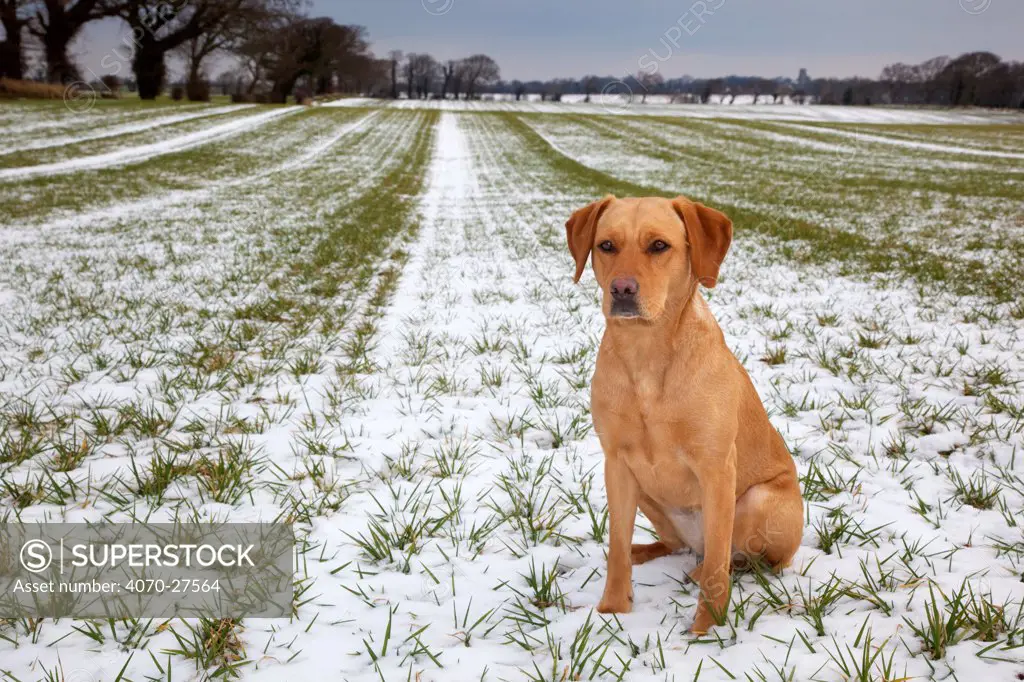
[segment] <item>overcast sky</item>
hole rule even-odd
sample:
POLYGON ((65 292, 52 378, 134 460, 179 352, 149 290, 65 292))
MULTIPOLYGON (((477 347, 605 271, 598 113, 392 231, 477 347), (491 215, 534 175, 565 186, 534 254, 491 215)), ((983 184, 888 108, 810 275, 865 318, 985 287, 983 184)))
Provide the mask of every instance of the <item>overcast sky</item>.
MULTIPOLYGON (((429 53, 442 60, 482 52, 495 57, 506 80, 581 76, 589 73, 618 76, 656 68, 666 79, 686 74, 698 77, 730 75, 796 76, 802 66, 814 77, 859 75, 876 78, 884 65, 895 61, 918 62, 937 55, 989 49, 1005 59, 1024 60, 1024 0, 713 0, 670 2, 663 0, 313 0, 312 14, 367 27, 374 52, 382 56, 392 49, 429 53)), ((110 24, 89 27, 75 50, 81 62, 103 74, 98 64, 116 40, 120 27, 110 24)))

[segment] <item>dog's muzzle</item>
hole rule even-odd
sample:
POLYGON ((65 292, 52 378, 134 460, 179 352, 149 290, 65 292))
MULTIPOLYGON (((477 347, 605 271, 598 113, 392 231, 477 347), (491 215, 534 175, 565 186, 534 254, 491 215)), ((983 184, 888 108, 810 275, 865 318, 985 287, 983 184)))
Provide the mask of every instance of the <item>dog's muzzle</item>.
POLYGON ((637 301, 637 296, 639 288, 638 282, 633 278, 617 278, 611 281, 610 294, 612 298, 611 315, 615 317, 639 317, 640 313, 637 301))

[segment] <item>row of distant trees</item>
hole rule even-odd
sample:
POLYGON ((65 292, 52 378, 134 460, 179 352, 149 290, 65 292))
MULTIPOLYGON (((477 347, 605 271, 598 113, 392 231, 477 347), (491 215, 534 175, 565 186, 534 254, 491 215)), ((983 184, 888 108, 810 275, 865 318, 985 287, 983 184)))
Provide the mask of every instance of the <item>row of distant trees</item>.
POLYGON ((500 68, 493 58, 483 54, 477 54, 463 59, 440 62, 429 54, 417 53, 404 54, 400 51, 391 51, 384 63, 386 74, 380 75, 365 94, 398 98, 401 94, 410 99, 443 98, 449 97, 470 99, 479 97, 484 91, 491 92, 500 81, 500 68))
POLYGON ((578 79, 565 78, 543 81, 499 80, 499 66, 483 54, 462 61, 441 64, 428 55, 392 53, 387 61, 389 76, 365 93, 378 96, 418 98, 431 97, 478 97, 482 92, 512 96, 517 100, 530 96, 556 102, 566 95, 582 96, 586 102, 599 95, 617 95, 643 103, 649 95, 669 96, 675 102, 716 103, 731 104, 740 96, 755 103, 781 103, 787 101, 842 105, 892 104, 1024 108, 1024 63, 1002 61, 998 55, 987 52, 972 52, 953 58, 942 56, 915 65, 897 64, 886 66, 878 79, 858 78, 811 78, 804 69, 796 79, 735 76, 707 79, 685 77, 666 79, 659 73, 642 72, 624 77, 588 75, 578 79))
POLYGON ((583 95, 585 100, 599 94, 619 95, 643 102, 650 95, 669 96, 673 101, 729 104, 741 96, 756 103, 794 101, 798 103, 844 104, 851 105, 892 104, 1024 108, 1024 63, 1004 61, 991 52, 971 52, 952 58, 943 55, 915 65, 898 63, 884 67, 878 79, 858 78, 811 78, 804 69, 796 79, 735 76, 707 79, 685 77, 666 79, 659 73, 641 72, 621 78, 591 75, 578 79, 557 79, 545 81, 514 81, 497 83, 490 91, 513 95, 517 100, 529 95, 538 95, 545 100, 559 100, 564 94, 583 95))
POLYGON ((876 86, 886 101, 907 104, 933 104, 957 106, 968 105, 988 107, 1024 108, 1024 62, 1007 62, 991 52, 974 52, 964 54, 954 59, 947 57, 937 57, 916 65, 897 63, 885 67, 876 86))

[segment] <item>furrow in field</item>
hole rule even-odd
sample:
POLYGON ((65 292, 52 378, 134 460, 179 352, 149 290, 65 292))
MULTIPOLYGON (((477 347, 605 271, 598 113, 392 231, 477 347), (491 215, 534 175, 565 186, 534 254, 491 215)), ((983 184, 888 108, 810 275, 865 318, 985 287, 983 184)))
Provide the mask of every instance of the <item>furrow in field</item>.
POLYGON ((840 130, 848 132, 858 132, 914 142, 923 142, 972 149, 979 149, 1000 152, 1018 152, 1024 145, 1024 126, 1007 124, 995 126, 987 125, 860 125, 829 124, 820 127, 830 130, 840 130))
POLYGON ((842 138, 848 138, 861 142, 890 145, 910 149, 941 153, 945 155, 964 155, 1019 160, 1024 159, 1024 153, 973 148, 946 144, 937 144, 920 140, 912 140, 868 133, 843 130, 822 126, 809 126, 798 124, 780 123, 779 127, 784 127, 800 133, 821 133, 842 138))
MULTIPOLYGON (((866 126, 852 126, 851 131, 823 125, 770 121, 733 121, 718 120, 707 122, 708 130, 714 139, 735 139, 774 149, 786 148, 793 152, 804 148, 818 152, 841 154, 856 149, 880 158, 880 164, 871 170, 875 172, 891 167, 907 170, 908 149, 913 149, 912 157, 915 161, 915 169, 927 170, 984 171, 996 167, 1006 173, 1022 173, 1019 164, 1012 163, 1017 153, 1004 150, 993 150, 959 145, 954 142, 949 144, 915 145, 915 141, 926 141, 875 133, 879 126, 870 129, 871 134, 864 135, 866 126), (964 158, 979 150, 978 159, 964 158), (832 131, 847 133, 839 136, 830 135, 832 131), (909 142, 906 147, 900 148, 901 141, 909 142), (903 166, 896 166, 896 160, 902 160, 903 166)), ((1009 126, 986 126, 986 128, 1009 128, 1009 126)))
MULTIPOLYGON (((18 169, 56 165, 68 160, 91 158, 106 154, 113 154, 132 151, 141 145, 153 145, 198 133, 211 128, 242 120, 252 115, 253 111, 244 108, 220 112, 213 116, 195 118, 151 129, 144 132, 138 132, 38 150, 24 151, 0 157, 0 169, 18 169)), ((81 177, 75 174, 45 174, 37 178, 81 177)), ((124 166, 113 165, 113 169, 123 172, 124 166)))
MULTIPOLYGON (((382 142, 381 133, 369 127, 379 117, 375 112, 361 116, 323 116, 302 136, 309 145, 298 154, 291 148, 292 158, 269 167, 258 165, 259 171, 213 183, 203 189, 179 190, 114 206, 105 206, 41 224, 6 230, 5 249, 21 250, 25 245, 51 240, 57 244, 76 233, 88 235, 85 239, 92 240, 98 232, 116 234, 128 225, 183 212, 195 216, 195 220, 203 220, 206 210, 216 215, 224 201, 234 205, 255 195, 266 201, 271 196, 291 196, 281 188, 292 187, 294 193, 307 190, 313 175, 326 172, 322 168, 334 146, 344 140, 350 144, 362 146, 367 138, 382 142), (328 120, 339 119, 344 122, 332 128, 324 125, 328 120), (298 168, 304 169, 297 182, 289 175, 298 168)), ((375 183, 390 157, 385 155, 379 166, 360 166, 349 160, 347 166, 336 168, 339 176, 324 183, 324 187, 332 187, 335 193, 327 199, 321 198, 310 210, 314 214, 349 198, 349 192, 363 191, 375 183)), ((400 129, 384 124, 383 130, 394 135, 400 129)))
POLYGON ((148 117, 143 120, 95 129, 64 136, 47 135, 45 138, 32 141, 15 142, 0 149, 0 157, 31 150, 36 151, 55 147, 80 144, 86 142, 130 135, 134 133, 149 131, 160 127, 251 108, 256 105, 231 105, 227 106, 203 108, 197 111, 188 110, 170 115, 148 117))
POLYGON ((98 214, 110 212, 116 215, 132 213, 149 206, 154 210, 236 181, 243 182, 280 168, 291 169, 295 161, 302 159, 326 140, 349 127, 350 123, 367 112, 310 109, 294 115, 281 117, 259 128, 227 139, 180 152, 160 156, 134 165, 129 173, 117 168, 82 171, 78 174, 39 177, 16 183, 0 184, 0 202, 5 202, 6 220, 0 220, 0 230, 5 224, 9 229, 22 230, 25 224, 88 224, 98 214), (96 192, 95 187, 103 187, 103 192, 96 192))
POLYGON ((80 171, 122 166, 141 162, 163 155, 180 152, 246 132, 262 126, 275 119, 301 111, 301 107, 287 107, 272 110, 206 128, 164 141, 139 145, 106 153, 83 157, 77 157, 58 162, 15 168, 0 169, 0 181, 20 180, 34 177, 64 174, 80 171))
POLYGON ((75 111, 63 106, 52 106, 48 103, 32 102, 5 103, 5 110, 0 113, 0 143, 14 145, 32 140, 41 140, 53 135, 71 135, 84 130, 94 130, 171 113, 181 113, 206 109, 213 105, 205 103, 148 103, 112 101, 101 100, 96 107, 86 111, 75 111))

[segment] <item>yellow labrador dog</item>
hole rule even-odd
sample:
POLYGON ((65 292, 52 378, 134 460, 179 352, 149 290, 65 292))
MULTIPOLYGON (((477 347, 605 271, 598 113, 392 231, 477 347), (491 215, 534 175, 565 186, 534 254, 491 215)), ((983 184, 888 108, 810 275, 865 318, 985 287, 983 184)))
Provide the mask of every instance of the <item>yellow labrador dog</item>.
POLYGON ((802 542, 803 508, 796 468, 783 440, 772 425, 747 373, 725 343, 723 334, 697 287, 714 287, 732 237, 732 223, 723 213, 686 199, 606 197, 574 212, 566 224, 568 243, 576 264, 576 282, 590 259, 602 293, 606 324, 592 384, 592 418, 603 448, 610 523, 607 577, 599 613, 625 613, 632 609, 631 567, 687 547, 704 557, 691 576, 700 586, 700 599, 691 632, 702 633, 723 620, 728 606, 731 562, 756 558, 778 569, 787 566, 802 542), (660 540, 652 544, 631 544, 638 507, 654 526, 660 540))

